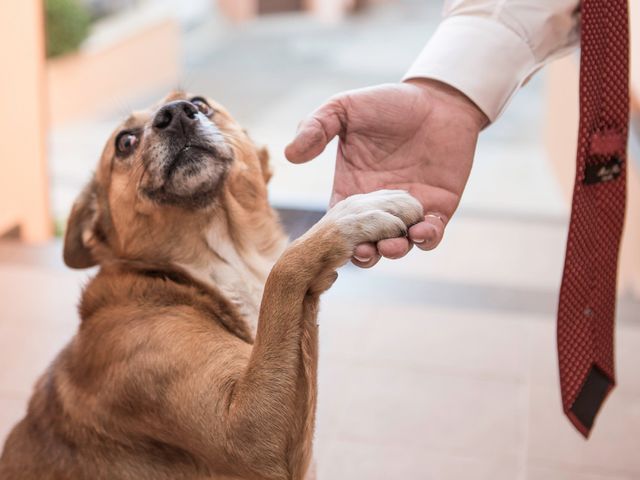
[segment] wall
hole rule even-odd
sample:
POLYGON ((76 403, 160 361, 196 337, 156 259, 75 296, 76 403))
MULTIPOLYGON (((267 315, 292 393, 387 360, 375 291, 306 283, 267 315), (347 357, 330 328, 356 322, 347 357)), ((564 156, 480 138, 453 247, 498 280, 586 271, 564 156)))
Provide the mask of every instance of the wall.
POLYGON ((0 30, 2 37, 0 44, 0 58, 3 64, 0 86, 0 234, 13 227, 19 226, 22 238, 30 242, 40 242, 50 237, 52 229, 48 208, 48 194, 45 150, 44 37, 42 1, 0 1, 0 30))
MULTIPOLYGON (((180 75, 180 27, 173 18, 160 18, 135 27, 129 35, 110 35, 107 44, 92 48, 84 48, 77 52, 47 61, 47 73, 46 78, 49 100, 49 119, 54 126, 69 121, 75 121, 100 112, 113 110, 113 105, 161 87, 165 89, 177 86, 180 75)), ((113 30, 117 33, 122 30, 117 25, 113 30)))

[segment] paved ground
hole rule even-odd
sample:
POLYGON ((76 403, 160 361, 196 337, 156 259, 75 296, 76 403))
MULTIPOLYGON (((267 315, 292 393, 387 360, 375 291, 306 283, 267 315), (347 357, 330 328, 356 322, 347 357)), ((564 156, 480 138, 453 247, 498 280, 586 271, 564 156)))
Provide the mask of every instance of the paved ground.
MULTIPOLYGON (((413 252, 406 260, 383 263, 367 273, 346 267, 324 300, 321 318, 320 398, 316 447, 321 479, 628 480, 640 477, 640 329, 638 300, 625 298, 620 301, 617 346, 619 385, 606 405, 591 439, 585 443, 561 415, 556 367, 554 316, 563 258, 567 210, 546 164, 541 142, 543 76, 538 76, 516 99, 506 115, 483 135, 470 182, 457 218, 451 223, 444 244, 431 254, 413 252)), ((438 21, 439 1, 397 0, 339 25, 323 25, 302 16, 278 16, 236 29, 213 17, 191 26, 184 39, 186 87, 221 99, 258 140, 270 146, 276 170, 270 192, 275 203, 292 208, 323 208, 328 197, 332 173, 332 152, 304 167, 287 165, 280 154, 300 118, 329 96, 341 90, 399 79, 438 21)), ((78 326, 74 308, 85 273, 66 271, 60 263, 60 244, 34 248, 0 245, 0 422, 0 439, 23 411, 32 382, 78 326)), ((51 140, 53 192, 56 214, 62 218, 99 153, 100 147, 121 112, 55 130, 51 140)), ((143 106, 162 92, 149 92, 149 98, 133 99, 131 106, 143 106)))

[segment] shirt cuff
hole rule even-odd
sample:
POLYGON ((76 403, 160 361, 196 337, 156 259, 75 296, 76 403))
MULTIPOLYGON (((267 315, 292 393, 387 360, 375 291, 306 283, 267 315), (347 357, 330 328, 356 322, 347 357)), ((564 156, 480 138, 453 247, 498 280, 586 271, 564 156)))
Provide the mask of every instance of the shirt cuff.
POLYGON ((437 80, 456 88, 470 98, 487 116, 493 122, 498 118, 515 92, 539 67, 534 55, 525 41, 512 30, 495 20, 487 18, 458 15, 444 19, 403 79, 426 78, 437 80))

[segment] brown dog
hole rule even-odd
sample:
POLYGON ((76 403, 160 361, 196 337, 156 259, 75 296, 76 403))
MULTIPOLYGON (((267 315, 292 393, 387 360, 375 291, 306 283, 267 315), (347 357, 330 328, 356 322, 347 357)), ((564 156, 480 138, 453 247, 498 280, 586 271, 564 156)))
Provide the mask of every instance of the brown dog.
POLYGON ((422 219, 422 207, 405 192, 385 191, 351 197, 335 206, 315 227, 285 250, 286 239, 267 200, 266 184, 270 175, 266 151, 256 147, 222 107, 206 99, 175 92, 153 109, 132 114, 109 139, 93 179, 82 192, 71 213, 64 246, 65 262, 76 269, 99 265, 101 269, 85 288, 79 308, 81 323, 77 334, 38 381, 25 418, 14 428, 7 441, 0 462, 0 479, 109 479, 309 479, 316 397, 318 297, 336 280, 336 268, 348 261, 356 244, 406 234, 407 226, 422 219))

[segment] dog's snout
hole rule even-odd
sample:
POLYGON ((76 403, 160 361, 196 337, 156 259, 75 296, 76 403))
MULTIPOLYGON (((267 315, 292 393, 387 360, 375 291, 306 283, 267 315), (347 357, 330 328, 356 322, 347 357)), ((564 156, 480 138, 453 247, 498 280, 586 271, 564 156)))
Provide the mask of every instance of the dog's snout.
POLYGON ((181 100, 172 102, 171 102, 163 106, 156 114, 153 121, 153 127, 157 130, 169 130, 175 128, 181 123, 194 121, 197 117, 198 111, 197 107, 187 101, 181 100))

